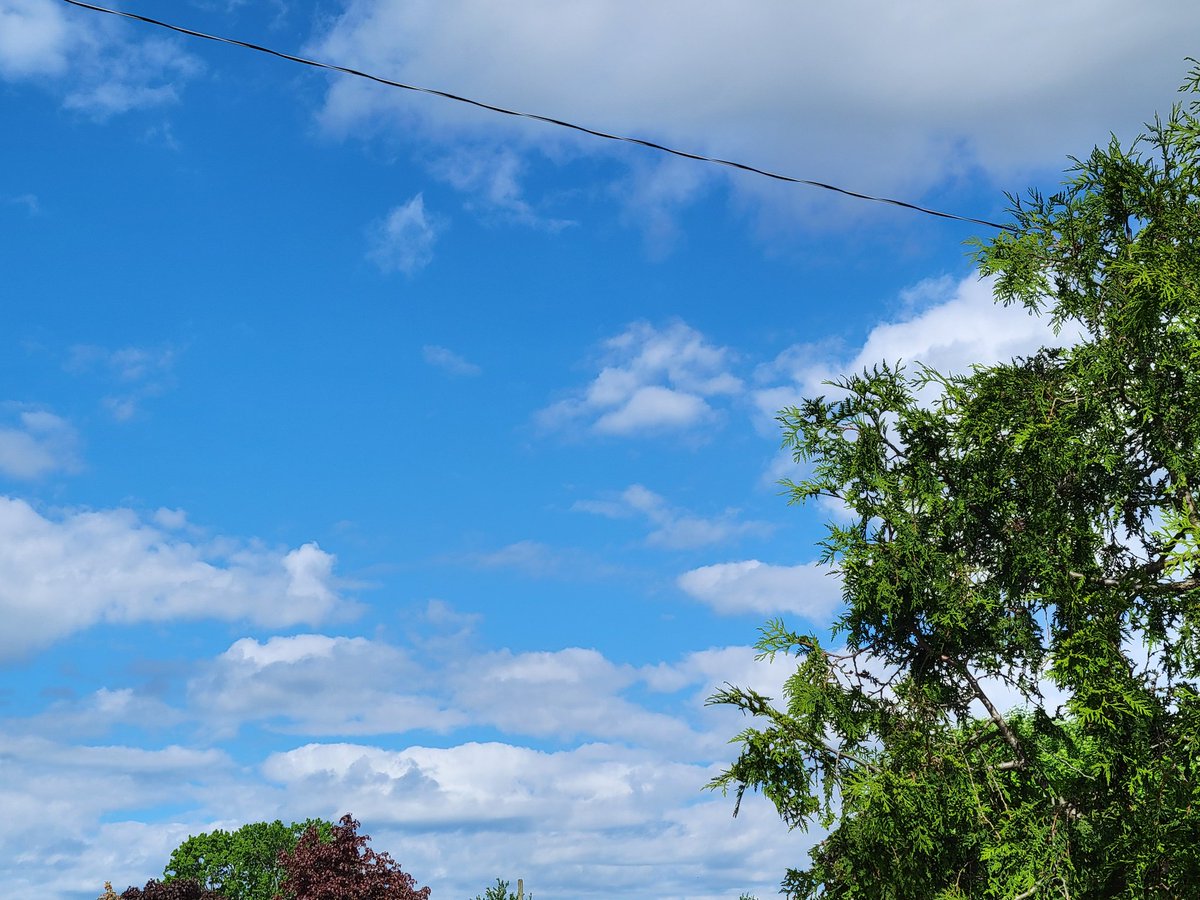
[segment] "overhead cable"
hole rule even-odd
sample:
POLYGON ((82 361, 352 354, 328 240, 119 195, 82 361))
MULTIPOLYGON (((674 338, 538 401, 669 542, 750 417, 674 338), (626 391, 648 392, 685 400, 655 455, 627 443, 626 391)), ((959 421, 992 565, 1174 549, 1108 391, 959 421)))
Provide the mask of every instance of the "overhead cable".
POLYGON ((399 82, 352 68, 294 55, 237 39, 205 33, 134 13, 95 5, 77 0, 62 0, 69 5, 132 20, 159 27, 184 35, 239 47, 315 68, 337 72, 369 80, 386 86, 435 96, 504 115, 528 119, 580 132, 597 138, 633 144, 678 157, 727 167, 783 182, 814 187, 858 199, 891 205, 927 215, 1015 232, 1014 226, 933 209, 898 199, 876 196, 818 181, 793 177, 742 163, 676 149, 645 139, 609 133, 555 118, 506 108, 436 89, 399 82))

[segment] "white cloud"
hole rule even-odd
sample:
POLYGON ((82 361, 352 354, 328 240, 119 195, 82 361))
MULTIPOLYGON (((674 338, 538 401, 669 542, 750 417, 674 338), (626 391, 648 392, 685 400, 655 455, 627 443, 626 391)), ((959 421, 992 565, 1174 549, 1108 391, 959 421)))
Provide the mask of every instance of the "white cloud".
POLYGON ((697 199, 707 181, 705 170, 691 162, 676 158, 666 157, 650 163, 632 165, 629 176, 613 187, 612 193, 623 205, 623 222, 641 231, 650 258, 661 259, 667 256, 682 237, 677 220, 679 211, 697 199))
POLYGON ((0 822, 0 842, 6 850, 0 858, 0 880, 7 896, 64 900, 99 895, 107 878, 119 889, 127 884, 141 884, 152 875, 158 875, 171 850, 190 834, 188 829, 169 822, 151 825, 121 820, 119 813, 165 805, 203 804, 206 790, 224 790, 234 767, 226 754, 218 750, 192 750, 173 745, 152 751, 122 746, 70 746, 40 738, 16 735, 0 729, 0 755, 5 761, 5 777, 0 783, 0 806, 7 812, 0 822), (27 827, 32 820, 42 823, 37 829, 27 827))
POLYGON ((774 615, 782 613, 794 613, 816 622, 824 622, 841 601, 841 582, 827 567, 812 563, 790 566, 769 565, 756 560, 708 565, 691 570, 678 577, 678 585, 685 592, 721 613, 774 615))
POLYGON ((0 199, 6 204, 24 208, 28 215, 33 216, 37 216, 41 214, 41 206, 38 196, 32 193, 25 193, 18 195, 1 196, 0 199))
POLYGON ((478 198, 468 202, 466 208, 489 218, 498 218, 506 222, 552 231, 558 231, 572 224, 569 220, 548 217, 539 213, 524 195, 521 179, 525 163, 521 156, 510 149, 475 145, 468 147, 458 147, 432 164, 431 169, 435 176, 458 190, 478 198))
POLYGON ((596 431, 603 434, 626 435, 646 430, 684 428, 708 418, 711 410, 701 397, 677 390, 656 385, 638 387, 625 399, 620 407, 599 417, 593 426, 596 431))
POLYGON ((468 555, 465 559, 473 565, 485 568, 504 568, 517 570, 536 578, 552 577, 565 578, 592 578, 612 574, 616 568, 578 549, 555 547, 535 540, 522 540, 504 546, 496 550, 468 555))
POLYGON ((68 27, 62 6, 34 0, 0 0, 0 76, 11 79, 60 74, 67 67, 66 48, 68 44, 68 27))
POLYGON ((486 567, 516 568, 534 575, 544 575, 558 570, 562 567, 557 553, 548 545, 533 540, 523 540, 505 546, 495 551, 478 554, 474 558, 475 564, 486 567))
POLYGON ((316 735, 348 735, 394 733, 427 729, 441 731, 466 723, 465 717, 447 709, 435 696, 424 670, 394 647, 365 639, 306 634, 273 637, 263 643, 246 637, 237 641, 201 675, 189 684, 189 700, 194 709, 221 733, 232 733, 245 723, 262 722, 280 731, 316 735), (342 673, 353 671, 354 678, 342 678, 342 673))
POLYGON ((0 659, 16 657, 101 621, 128 622, 210 618, 250 621, 273 627, 324 620, 348 605, 338 594, 332 571, 334 557, 310 543, 286 552, 220 542, 195 545, 142 520, 131 510, 69 511, 46 517, 20 499, 0 497, 0 613, 9 625, 0 632, 0 659))
MULTIPOLYGON (((691 695, 695 702, 700 703, 727 684, 753 688, 769 698, 781 698, 784 682, 795 670, 795 664, 781 657, 776 663, 758 659, 758 651, 749 646, 729 646, 712 648, 688 653, 678 663, 642 667, 639 674, 651 690, 674 693, 689 687, 695 691, 691 695)), ((709 713, 716 711, 710 707, 705 711, 709 713)))
POLYGON ((731 799, 705 794, 699 789, 715 772, 715 767, 674 762, 644 750, 597 743, 551 753, 501 743, 471 743, 445 748, 412 746, 398 751, 353 744, 312 744, 272 755, 262 766, 265 774, 285 788, 289 796, 302 796, 332 809, 353 808, 380 847, 399 846, 396 856, 418 879, 449 895, 471 895, 500 873, 522 876, 532 893, 583 898, 622 896, 645 900, 673 900, 730 897, 746 885, 775 886, 788 859, 794 864, 797 843, 763 802, 751 797, 741 818, 733 820, 731 799))
POLYGON ((616 665, 594 649, 568 648, 562 650, 512 654, 509 650, 490 653, 455 668, 452 676, 455 702, 475 722, 493 725, 509 735, 626 741, 644 747, 673 748, 677 759, 715 750, 714 745, 676 717, 649 710, 620 695, 638 680, 638 673, 630 666, 616 665))
POLYGON ((64 107, 87 113, 100 119, 137 109, 164 106, 178 101, 180 83, 198 74, 202 67, 196 58, 182 50, 175 42, 159 39, 151 39, 126 44, 85 42, 90 51, 84 58, 88 61, 79 67, 83 79, 68 91, 64 100, 64 107))
POLYGON ((202 68, 198 58, 182 49, 181 42, 140 34, 130 41, 124 26, 97 14, 33 0, 0 0, 0 77, 9 80, 33 80, 56 87, 63 96, 64 106, 102 119, 135 109, 161 106, 177 101, 181 84, 198 74, 202 68))
POLYGON ((55 472, 74 472, 80 467, 78 452, 79 438, 73 426, 64 419, 46 411, 36 410, 24 410, 17 413, 15 425, 0 425, 0 475, 23 480, 34 480, 55 472))
POLYGON ((114 391, 103 398, 102 405, 116 421, 127 421, 138 415, 145 400, 164 394, 174 383, 173 370, 179 351, 168 345, 149 347, 126 346, 114 350, 95 345, 78 344, 71 347, 64 365, 67 371, 88 376, 93 379, 98 375, 103 377, 114 391))
POLYGON ((1067 346, 1079 340, 1079 330, 1068 326, 1055 336, 1047 317, 1031 315, 1024 307, 1002 305, 994 300, 992 281, 972 275, 958 281, 945 277, 924 280, 902 292, 899 300, 907 315, 876 325, 853 355, 833 353, 828 346, 797 344, 785 350, 772 362, 759 368, 757 380, 764 385, 751 393, 759 413, 772 420, 781 408, 799 404, 803 398, 836 393, 824 381, 859 372, 883 362, 903 362, 911 374, 919 362, 943 373, 969 373, 972 365, 1006 362, 1017 356, 1031 354, 1043 346, 1067 346))
POLYGON ((446 895, 472 896, 498 876, 523 877, 535 892, 582 898, 611 896, 615 888, 634 900, 728 898, 747 888, 772 889, 796 851, 795 838, 762 799, 751 798, 734 821, 730 799, 702 792, 703 786, 734 754, 725 741, 742 726, 733 710, 702 707, 702 700, 728 678, 770 692, 789 667, 754 662, 751 648, 717 648, 688 655, 675 663, 641 668, 615 663, 594 650, 574 647, 552 652, 439 652, 418 663, 400 648, 365 638, 302 634, 265 640, 240 639, 190 681, 185 710, 166 710, 136 690, 106 688, 64 713, 59 724, 93 728, 107 712, 118 735, 141 717, 169 715, 235 728, 244 723, 278 725, 281 732, 399 734, 429 724, 410 717, 399 701, 509 734, 572 741, 554 751, 498 741, 419 746, 300 742, 247 765, 218 750, 73 747, 41 737, 0 737, 0 753, 10 769, 0 799, 13 814, 0 839, 26 861, 0 860, 0 882, 16 897, 27 883, 47 885, 37 896, 65 900, 109 877, 118 888, 156 875, 171 849, 188 834, 248 821, 356 814, 378 850, 390 850, 419 881, 446 895), (169 803, 178 810, 147 844, 142 810, 169 803), (645 689, 670 708, 658 712, 630 694, 645 689), (46 828, 18 829, 36 810, 46 828), (687 689, 686 698, 663 696, 687 689))
POLYGON ((911 287, 901 300, 924 299, 926 305, 913 317, 877 325, 849 366, 849 371, 858 371, 880 360, 918 361, 942 372, 967 373, 972 365, 1006 361, 1018 355, 1032 353, 1042 346, 1074 342, 1077 332, 1053 333, 1048 318, 1032 315, 1020 306, 1005 306, 995 301, 992 281, 971 275, 956 283, 948 278, 930 280, 911 287))
POLYGON ((453 375, 464 376, 475 376, 481 374, 482 370, 478 365, 470 362, 460 355, 444 347, 433 345, 425 345, 422 350, 424 359, 427 363, 443 370, 453 375))
POLYGON ((749 534, 762 534, 770 530, 768 523, 739 520, 737 509, 727 509, 720 516, 705 518, 671 506, 665 498, 639 484, 630 486, 614 499, 577 501, 572 509, 615 518, 637 515, 653 526, 647 538, 647 544, 675 549, 693 548, 731 541, 749 534))
POLYGON ((77 741, 85 737, 102 738, 117 729, 133 726, 149 732, 171 728, 185 721, 185 713, 159 698, 127 687, 111 689, 102 687, 82 697, 56 701, 42 712, 23 720, 15 731, 30 735, 68 738, 77 741))
MULTIPOLYGON (((566 4, 537 0, 516 7, 472 0, 354 0, 308 50, 322 58, 505 105, 864 190, 919 197, 930 186, 949 183, 974 170, 1005 180, 1022 167, 1066 164, 1066 157, 1106 141, 1109 130, 1126 133, 1172 102, 1200 25, 1200 7, 1176 3, 1134 7, 1116 0, 1100 0, 1087 6, 1019 0, 970 11, 944 0, 923 4, 917 12, 905 5, 882 6, 861 0, 818 7, 775 0, 731 7, 666 0, 648 7, 594 0, 566 4)), ((602 155, 616 152, 605 142, 347 78, 332 80, 321 121, 334 132, 353 134, 390 125, 439 143, 466 137, 519 147, 560 148, 602 155)), ((807 208, 834 202, 826 193, 736 175, 730 184, 769 203, 807 208)), ((874 209, 865 203, 841 203, 853 216, 874 209)), ((724 170, 696 165, 710 179, 724 170)), ((811 216, 810 221, 826 225, 829 216, 811 216)))
POLYGON ((67 370, 78 373, 91 373, 101 369, 120 382, 131 383, 162 378, 171 372, 177 357, 177 352, 171 346, 145 347, 128 346, 113 350, 95 345, 79 344, 71 347, 66 363, 67 370))
POLYGON ((384 219, 373 224, 369 230, 369 247, 367 256, 384 274, 398 271, 411 276, 429 264, 433 258, 433 249, 441 226, 437 219, 427 212, 422 194, 418 193, 407 202, 394 208, 384 219))
MULTIPOLYGON (((557 651, 512 652, 507 649, 485 653, 466 647, 444 648, 420 658, 389 644, 364 638, 304 634, 273 637, 266 641, 241 638, 188 683, 188 710, 217 735, 230 736, 252 722, 282 733, 328 736, 403 734, 421 731, 445 733, 465 728, 494 727, 506 735, 537 738, 617 740, 645 747, 668 748, 689 758, 719 752, 727 737, 697 733, 683 718, 651 710, 625 696, 642 678, 633 666, 615 664, 593 649, 572 647, 557 651)), ((155 702, 125 690, 98 695, 48 716, 78 724, 94 724, 105 708, 113 717, 155 702)))
POLYGON ((598 433, 626 436, 683 429, 708 421, 717 415, 707 400, 720 396, 735 395, 742 390, 742 382, 728 371, 732 354, 727 349, 709 344, 700 333, 679 321, 661 329, 640 321, 603 343, 602 368, 590 385, 572 397, 552 404, 538 413, 538 422, 547 427, 566 428, 582 420, 598 433))

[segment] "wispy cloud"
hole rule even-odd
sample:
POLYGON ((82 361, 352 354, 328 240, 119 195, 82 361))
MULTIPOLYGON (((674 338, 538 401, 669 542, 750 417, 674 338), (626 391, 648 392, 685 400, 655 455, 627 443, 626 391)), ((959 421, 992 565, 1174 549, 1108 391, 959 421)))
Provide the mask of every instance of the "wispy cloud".
POLYGON ((411 276, 432 262, 436 240, 443 226, 438 219, 426 210, 423 194, 419 193, 405 203, 393 208, 383 219, 372 224, 368 230, 368 244, 367 258, 385 273, 400 272, 411 276))
POLYGON ((525 162, 523 157, 507 148, 476 146, 456 148, 453 152, 441 157, 431 165, 431 172, 438 178, 469 197, 465 208, 485 218, 498 218, 507 223, 527 226, 554 232, 570 226, 574 222, 541 214, 526 197, 521 181, 525 162))
POLYGON ((586 388, 541 410, 536 418, 544 427, 563 428, 582 422, 599 434, 629 436, 686 429, 715 418, 716 412, 708 401, 713 398, 738 394, 743 388, 742 381, 729 371, 732 354, 728 349, 709 344, 700 333, 679 320, 661 329, 641 321, 603 343, 600 372, 586 388))
POLYGON ((33 0, 0 0, 0 78, 12 81, 34 80, 62 93, 64 107, 101 119, 136 109, 155 107, 177 102, 181 86, 204 70, 199 58, 183 49, 181 42, 152 36, 129 40, 118 23, 109 22, 83 12, 33 0))
POLYGON ((74 472, 80 468, 78 433, 68 421, 48 411, 16 408, 13 422, 0 425, 0 474, 20 480, 34 480, 55 472, 74 472))
POLYGON ((765 534, 771 530, 769 523, 741 520, 737 509, 726 509, 716 517, 702 517, 671 505, 662 496, 636 483, 613 498, 577 501, 572 509, 615 518, 638 516, 653 526, 646 540, 648 545, 677 549, 693 548, 728 542, 750 534, 765 534))
POLYGON ((457 376, 477 376, 483 371, 480 366, 470 362, 460 355, 444 347, 433 345, 425 345, 422 350, 424 360, 429 364, 457 376))
POLYGON ((575 548, 559 548, 536 540, 521 540, 492 551, 469 554, 463 559, 476 567, 489 568, 512 569, 536 578, 587 579, 612 575, 618 570, 613 565, 605 563, 588 553, 575 548))
POLYGON ((114 349, 80 343, 71 347, 63 367, 69 372, 103 378, 113 390, 103 397, 103 405, 113 418, 119 421, 128 421, 140 413, 145 400, 162 395, 174 385, 173 369, 180 353, 173 346, 141 347, 130 346, 114 349))
POLYGON ((8 205, 22 207, 31 216, 37 216, 41 214, 42 210, 39 199, 35 194, 29 193, 7 196, 0 196, 0 200, 8 205))
POLYGON ((707 186, 712 184, 715 175, 704 168, 676 158, 667 158, 634 166, 627 177, 613 187, 612 192, 623 205, 623 222, 641 231, 647 253, 653 259, 665 259, 680 240, 682 234, 678 222, 681 210, 698 200, 707 186))

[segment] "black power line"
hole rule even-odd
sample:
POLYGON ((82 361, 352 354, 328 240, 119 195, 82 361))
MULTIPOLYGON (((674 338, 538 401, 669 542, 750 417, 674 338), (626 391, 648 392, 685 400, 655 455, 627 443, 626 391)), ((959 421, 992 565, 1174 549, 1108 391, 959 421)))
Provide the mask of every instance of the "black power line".
POLYGON ((817 181, 792 177, 738 162, 675 149, 649 140, 609 133, 551 117, 501 107, 436 89, 403 83, 351 68, 297 56, 237 39, 214 35, 175 25, 134 13, 107 8, 76 0, 62 0, 69 5, 138 21, 192 37, 240 47, 304 65, 363 78, 387 86, 436 96, 500 114, 533 120, 583 133, 594 137, 633 144, 682 158, 723 166, 784 182, 814 187, 862 200, 887 204, 924 214, 1014 232, 1015 227, 978 218, 940 211, 897 199, 875 196, 817 181))

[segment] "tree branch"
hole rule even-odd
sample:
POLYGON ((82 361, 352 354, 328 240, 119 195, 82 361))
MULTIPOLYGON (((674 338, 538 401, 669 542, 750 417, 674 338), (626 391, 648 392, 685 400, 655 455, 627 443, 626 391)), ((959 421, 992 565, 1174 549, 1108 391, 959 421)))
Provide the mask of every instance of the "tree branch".
MULTIPOLYGON (((1153 587, 1172 593, 1183 593, 1200 587, 1200 578, 1195 577, 1174 581, 1155 581, 1153 587)), ((1104 587, 1115 588, 1123 587, 1127 584, 1127 580, 1107 578, 1091 578, 1082 573, 1071 570, 1066 574, 1083 581, 1088 581, 1104 587)))

